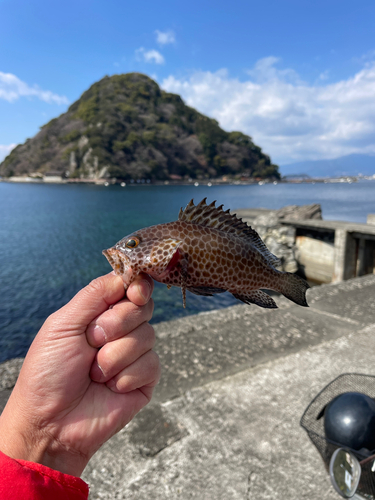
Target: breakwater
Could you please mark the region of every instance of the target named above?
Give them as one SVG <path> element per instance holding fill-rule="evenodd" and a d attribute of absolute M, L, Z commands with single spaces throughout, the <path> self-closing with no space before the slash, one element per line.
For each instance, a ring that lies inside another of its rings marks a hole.
<path fill-rule="evenodd" d="M 291 263 L 289 269 L 284 266 L 284 270 L 294 272 L 299 268 L 305 275 L 307 279 L 317 283 L 335 283 L 373 273 L 375 272 L 375 214 L 368 214 L 367 223 L 360 223 L 315 219 L 300 219 L 296 217 L 291 217 L 292 212 L 282 217 L 276 217 L 279 211 L 262 209 L 240 209 L 235 211 L 245 221 L 258 230 L 259 223 L 270 226 L 279 227 L 281 250 L 286 245 L 291 251 L 285 256 Z M 293 269 L 293 258 L 297 265 Z M 261 229 L 259 233 L 263 236 Z"/>

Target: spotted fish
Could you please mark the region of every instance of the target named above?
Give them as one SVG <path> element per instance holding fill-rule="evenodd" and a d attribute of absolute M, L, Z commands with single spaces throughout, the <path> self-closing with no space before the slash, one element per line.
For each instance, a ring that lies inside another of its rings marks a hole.
<path fill-rule="evenodd" d="M 144 272 L 157 281 L 167 285 L 181 287 L 184 308 L 186 304 L 186 290 L 198 295 L 210 296 L 227 291 L 244 303 L 257 305 L 266 308 L 277 308 L 275 301 L 261 289 L 273 290 L 282 294 L 292 301 L 302 306 L 307 306 L 306 291 L 309 287 L 306 281 L 294 274 L 279 271 L 275 268 L 279 261 L 267 248 L 257 232 L 239 218 L 222 209 L 223 205 L 216 207 L 214 202 L 207 206 L 205 197 L 197 206 L 191 200 L 184 210 L 180 210 L 178 220 L 141 229 L 123 238 L 113 247 L 102 251 L 117 275 L 121 276 L 126 289 L 139 273 Z"/>

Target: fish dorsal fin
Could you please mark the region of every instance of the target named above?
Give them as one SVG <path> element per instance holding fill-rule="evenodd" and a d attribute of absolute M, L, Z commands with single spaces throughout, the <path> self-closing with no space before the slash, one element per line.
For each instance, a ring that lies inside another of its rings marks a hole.
<path fill-rule="evenodd" d="M 280 263 L 279 259 L 269 251 L 264 243 L 261 239 L 256 231 L 249 226 L 234 214 L 230 214 L 229 209 L 225 211 L 222 209 L 223 205 L 215 206 L 216 200 L 209 205 L 206 204 L 206 197 L 198 205 L 194 205 L 193 199 L 190 201 L 184 210 L 180 209 L 179 216 L 179 220 L 221 230 L 249 240 L 254 246 L 267 260 L 270 264 L 274 266 Z"/>

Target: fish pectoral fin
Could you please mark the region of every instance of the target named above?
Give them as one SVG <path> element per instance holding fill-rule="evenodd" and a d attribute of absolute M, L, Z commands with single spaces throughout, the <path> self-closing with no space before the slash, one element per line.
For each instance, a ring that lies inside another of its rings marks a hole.
<path fill-rule="evenodd" d="M 209 287 L 191 287 L 187 288 L 187 290 L 192 293 L 197 295 L 206 296 L 212 296 L 216 294 L 222 293 L 226 291 L 225 289 Z"/>
<path fill-rule="evenodd" d="M 242 295 L 234 293 L 231 294 L 237 299 L 247 304 L 255 304 L 261 307 L 266 308 L 276 308 L 278 307 L 274 300 L 266 293 L 260 290 L 254 290 Z"/>

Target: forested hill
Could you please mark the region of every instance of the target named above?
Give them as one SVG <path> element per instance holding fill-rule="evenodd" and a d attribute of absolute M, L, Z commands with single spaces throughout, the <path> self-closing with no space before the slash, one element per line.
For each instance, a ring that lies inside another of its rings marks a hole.
<path fill-rule="evenodd" d="M 114 177 L 121 179 L 148 179 L 153 180 L 197 178 L 212 178 L 224 176 L 270 177 L 279 178 L 278 169 L 253 141 L 250 137 L 240 132 L 226 132 L 219 127 L 218 123 L 185 104 L 179 96 L 161 90 L 155 81 L 142 74 L 131 73 L 106 77 L 94 84 L 63 114 L 44 125 L 36 136 L 15 148 L 0 165 L 0 175 L 5 176 L 54 172 L 70 178 L 91 178 Z"/>

